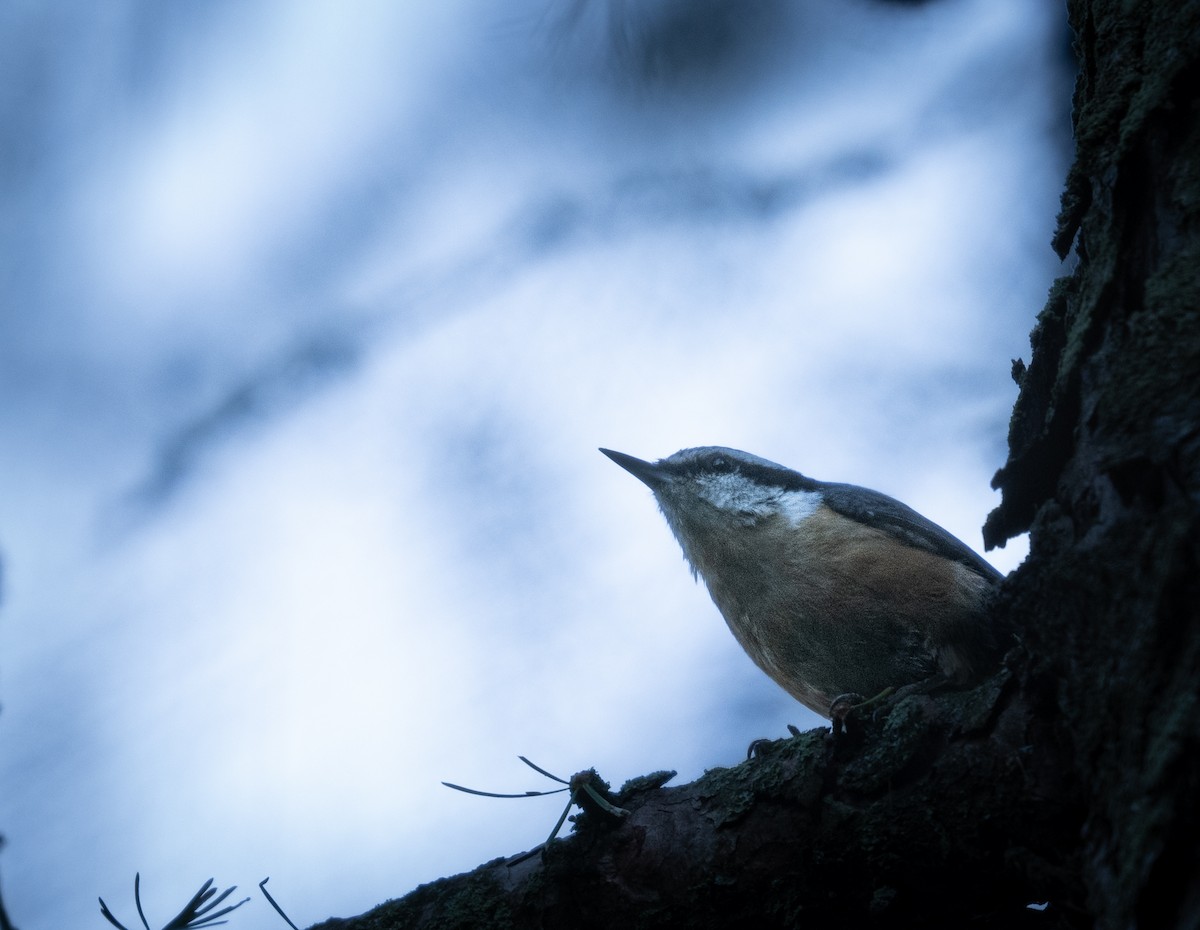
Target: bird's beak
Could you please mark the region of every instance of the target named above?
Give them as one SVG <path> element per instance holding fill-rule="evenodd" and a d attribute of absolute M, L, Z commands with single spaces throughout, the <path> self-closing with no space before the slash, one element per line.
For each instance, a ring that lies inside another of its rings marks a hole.
<path fill-rule="evenodd" d="M 652 489 L 656 491 L 664 485 L 666 478 L 660 466 L 617 451 L 601 448 L 600 451 L 617 464 L 629 472 Z"/>

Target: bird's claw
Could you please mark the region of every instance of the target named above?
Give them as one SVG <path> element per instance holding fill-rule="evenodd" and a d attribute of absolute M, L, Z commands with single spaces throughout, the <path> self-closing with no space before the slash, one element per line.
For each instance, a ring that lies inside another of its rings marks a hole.
<path fill-rule="evenodd" d="M 764 755 L 766 750 L 774 741 L 768 738 L 760 738 L 752 741 L 749 745 L 747 751 L 747 760 Z M 801 730 L 794 725 L 789 723 L 787 727 L 791 737 L 797 737 L 801 735 Z"/>
<path fill-rule="evenodd" d="M 847 719 L 855 709 L 865 703 L 863 696 L 857 693 L 851 692 L 839 695 L 831 703 L 829 711 L 834 736 L 839 736 L 847 731 Z"/>

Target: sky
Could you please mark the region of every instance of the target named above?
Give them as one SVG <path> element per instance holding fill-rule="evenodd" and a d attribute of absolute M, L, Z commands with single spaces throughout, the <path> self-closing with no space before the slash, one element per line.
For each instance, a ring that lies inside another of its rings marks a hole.
<path fill-rule="evenodd" d="M 594 765 L 613 785 L 648 771 L 678 769 L 677 783 L 740 761 L 750 740 L 822 723 L 752 666 L 687 568 L 647 489 L 596 451 L 601 445 L 652 460 L 696 444 L 739 447 L 819 478 L 871 486 L 905 501 L 979 550 L 1016 390 L 1009 373 L 1060 266 L 1048 246 L 1069 151 L 1070 62 L 1064 10 L 1043 0 L 888 3 L 866 0 L 700 0 L 389 3 L 256 0 L 178 4 L 17 1 L 0 7 L 0 816 L 0 881 L 11 918 L 23 930 L 99 926 L 97 895 L 129 924 L 135 871 L 151 923 L 171 917 L 206 877 L 256 894 L 232 926 L 275 925 L 254 886 L 262 877 L 297 924 L 359 913 L 416 885 L 540 843 L 560 813 L 562 797 L 501 802 L 447 791 L 442 780 L 500 792 L 553 787 L 517 760 L 520 753 L 563 777 Z M 1010 572 L 1026 551 L 1020 539 L 986 557 Z"/>

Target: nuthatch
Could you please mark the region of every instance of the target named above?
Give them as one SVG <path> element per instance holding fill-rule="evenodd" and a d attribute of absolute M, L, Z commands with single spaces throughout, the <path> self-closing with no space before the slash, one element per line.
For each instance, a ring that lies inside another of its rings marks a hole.
<path fill-rule="evenodd" d="M 847 484 L 821 482 L 756 456 L 723 447 L 684 449 L 654 464 L 608 449 L 599 450 L 651 488 L 695 575 L 701 576 L 731 631 L 756 664 L 801 703 L 827 717 L 833 701 L 852 693 L 867 695 L 941 676 L 964 684 L 989 669 L 996 657 L 995 635 L 984 614 L 988 598 L 1002 575 L 960 540 L 902 503 L 879 492 Z"/>

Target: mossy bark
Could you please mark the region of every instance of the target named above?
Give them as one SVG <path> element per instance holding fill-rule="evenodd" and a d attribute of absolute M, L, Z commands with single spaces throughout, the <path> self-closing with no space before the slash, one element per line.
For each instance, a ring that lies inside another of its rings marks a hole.
<path fill-rule="evenodd" d="M 1004 498 L 984 530 L 991 545 L 1029 530 L 1031 556 L 1004 584 L 996 618 L 1018 630 L 1018 644 L 997 676 L 972 693 L 911 696 L 864 722 L 853 738 L 833 742 L 822 729 L 771 745 L 762 757 L 675 788 L 631 788 L 618 799 L 631 815 L 613 823 L 589 814 L 575 835 L 514 866 L 497 859 L 472 873 L 427 885 L 356 919 L 328 921 L 322 928 L 495 927 L 823 926 L 1200 928 L 1200 196 L 1200 2 L 1070 0 L 1079 58 L 1074 117 L 1077 146 L 1054 244 L 1062 256 L 1076 249 L 1076 270 L 1056 284 L 1033 332 L 1031 365 L 1014 365 L 1022 385 L 1010 427 L 1010 458 L 995 478 Z"/>
<path fill-rule="evenodd" d="M 1195 927 L 1200 926 L 1200 565 L 1200 110 L 1200 2 L 1077 0 L 1069 5 L 1080 57 L 1074 116 L 1078 153 L 1067 182 L 1055 245 L 1062 255 L 1074 242 L 1079 262 L 1073 275 L 1058 282 L 1033 334 L 1034 353 L 1012 418 L 1009 461 L 995 479 L 1005 498 L 984 529 L 990 543 L 1030 529 L 1031 557 L 1009 586 L 1013 615 L 1022 624 L 1032 659 L 1025 675 L 1042 680 L 1055 698 L 1058 742 L 1070 747 L 1068 758 L 1086 812 L 1080 851 L 1089 909 L 1107 927 Z"/>
<path fill-rule="evenodd" d="M 1062 869 L 1063 851 L 1078 834 L 1080 812 L 1063 803 L 1064 788 L 1054 781 L 1063 763 L 1033 753 L 1025 723 L 1030 714 L 1011 671 L 1005 669 L 976 691 L 935 697 L 912 695 L 835 741 L 824 728 L 767 744 L 755 758 L 733 769 L 715 769 L 681 787 L 623 788 L 615 799 L 630 815 L 618 821 L 588 813 L 572 836 L 521 862 L 493 861 L 466 875 L 434 882 L 356 919 L 324 922 L 322 930 L 428 927 L 694 928 L 828 926 L 962 927 L 970 919 L 996 920 L 1007 926 L 1054 926 L 1051 916 L 1025 908 L 1032 901 L 1080 899 L 1073 871 Z"/>

